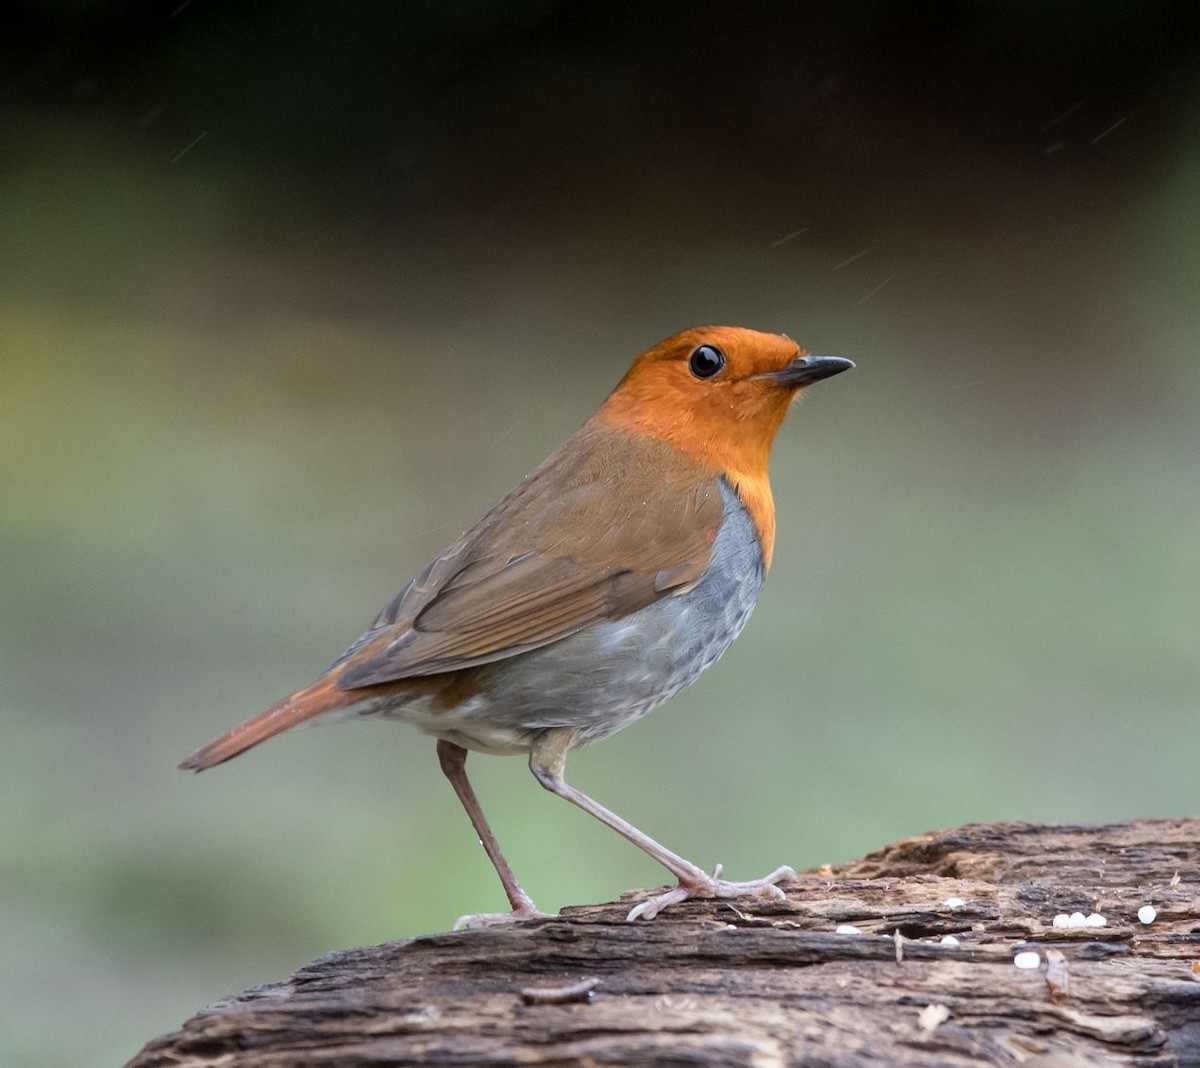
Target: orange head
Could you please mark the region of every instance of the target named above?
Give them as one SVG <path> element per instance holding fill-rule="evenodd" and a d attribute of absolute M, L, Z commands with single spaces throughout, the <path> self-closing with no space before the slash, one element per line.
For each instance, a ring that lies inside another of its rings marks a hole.
<path fill-rule="evenodd" d="M 805 386 L 854 366 L 848 359 L 832 356 L 810 356 L 788 337 L 732 327 L 710 326 L 689 330 L 666 339 L 638 358 L 597 414 L 599 421 L 671 443 L 706 467 L 729 478 L 758 525 L 768 565 L 774 537 L 774 513 L 768 477 L 770 448 L 793 400 Z"/>

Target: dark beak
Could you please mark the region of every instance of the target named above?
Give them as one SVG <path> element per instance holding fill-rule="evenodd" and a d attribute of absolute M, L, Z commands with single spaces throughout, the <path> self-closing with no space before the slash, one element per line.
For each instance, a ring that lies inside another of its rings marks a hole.
<path fill-rule="evenodd" d="M 811 355 L 799 357 L 782 369 L 763 376 L 781 385 L 795 388 L 805 386 L 840 373 L 855 366 L 851 360 L 840 356 Z"/>

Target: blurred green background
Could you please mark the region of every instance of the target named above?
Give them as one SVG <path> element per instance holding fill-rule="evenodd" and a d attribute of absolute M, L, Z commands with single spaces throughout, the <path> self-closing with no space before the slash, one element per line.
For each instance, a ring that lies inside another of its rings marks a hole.
<path fill-rule="evenodd" d="M 689 858 L 739 877 L 848 859 L 902 836 L 979 819 L 1100 820 L 1197 813 L 1200 598 L 1200 56 L 1194 3 L 816 3 L 778 8 L 699 3 L 589 5 L 548 0 L 334 4 L 15 0 L 2 18 L 0 70 L 0 876 L 0 1063 L 109 1066 L 219 995 L 277 977 L 331 949 L 444 929 L 461 913 L 502 907 L 500 887 L 435 762 L 433 741 L 397 724 L 298 731 L 198 779 L 173 770 L 192 749 L 315 676 L 414 572 L 591 413 L 635 353 L 680 328 L 717 321 L 787 332 L 813 351 L 849 354 L 859 369 L 814 390 L 779 438 L 772 468 L 780 522 L 775 568 L 754 621 L 717 670 L 650 719 L 572 760 L 571 779 Z M 474 757 L 470 770 L 515 871 L 543 908 L 603 900 L 664 878 L 647 858 L 536 786 L 521 760 Z"/>

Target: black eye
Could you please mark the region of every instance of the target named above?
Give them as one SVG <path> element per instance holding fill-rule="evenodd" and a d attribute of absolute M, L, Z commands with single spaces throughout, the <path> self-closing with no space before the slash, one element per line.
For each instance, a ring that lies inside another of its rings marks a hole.
<path fill-rule="evenodd" d="M 706 379 L 711 378 L 720 372 L 726 365 L 726 357 L 721 350 L 711 345 L 702 345 L 695 349 L 689 357 L 689 369 L 692 375 L 700 379 Z"/>

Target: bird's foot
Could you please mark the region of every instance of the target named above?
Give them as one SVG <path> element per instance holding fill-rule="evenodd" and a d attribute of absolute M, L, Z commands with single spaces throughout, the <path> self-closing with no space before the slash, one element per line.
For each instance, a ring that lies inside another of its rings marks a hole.
<path fill-rule="evenodd" d="M 681 880 L 679 886 L 642 902 L 631 909 L 626 918 L 630 922 L 639 919 L 651 920 L 665 908 L 691 898 L 708 898 L 729 899 L 750 896 L 765 899 L 781 901 L 787 899 L 779 884 L 790 884 L 799 880 L 797 874 L 791 867 L 783 866 L 760 879 L 738 882 L 720 879 L 722 868 L 718 864 L 712 876 L 705 875 L 694 880 Z"/>
<path fill-rule="evenodd" d="M 459 917 L 452 927 L 453 931 L 501 927 L 528 920 L 549 918 L 549 914 L 543 913 L 530 901 L 527 905 L 523 905 L 508 912 L 471 914 Z"/>

